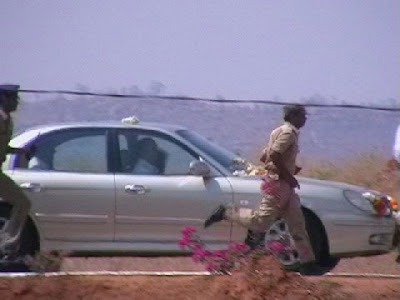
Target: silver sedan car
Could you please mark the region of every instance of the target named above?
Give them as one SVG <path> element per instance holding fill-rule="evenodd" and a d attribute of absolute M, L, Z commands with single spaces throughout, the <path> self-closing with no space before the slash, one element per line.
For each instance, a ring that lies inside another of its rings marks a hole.
<path fill-rule="evenodd" d="M 202 239 L 210 249 L 225 248 L 229 242 L 246 240 L 251 245 L 289 235 L 288 228 L 284 220 L 279 220 L 263 235 L 253 233 L 226 221 L 206 229 L 202 228 L 204 220 L 218 204 L 232 203 L 243 208 L 252 208 L 257 206 L 260 200 L 259 186 L 261 181 L 259 176 L 243 176 L 245 163 L 234 154 L 187 129 L 172 125 L 138 122 L 133 118 L 119 122 L 79 123 L 44 126 L 30 129 L 12 139 L 11 146 L 28 150 L 34 154 L 28 157 L 16 154 L 10 155 L 3 166 L 4 172 L 13 178 L 25 191 L 32 203 L 31 213 L 22 235 L 22 253 L 31 253 L 38 250 L 59 250 L 83 252 L 116 251 L 180 251 L 177 243 L 181 236 L 181 230 L 188 225 L 196 227 Z M 360 187 L 339 183 L 298 177 L 301 187 L 298 192 L 316 257 L 321 263 L 347 256 L 364 255 L 388 252 L 391 248 L 395 226 L 389 212 L 382 217 L 376 216 L 370 201 L 362 195 L 367 191 Z M 7 218 L 10 208 L 0 198 L 0 226 Z M 295 251 L 281 260 L 285 263 L 291 263 L 298 258 Z"/>

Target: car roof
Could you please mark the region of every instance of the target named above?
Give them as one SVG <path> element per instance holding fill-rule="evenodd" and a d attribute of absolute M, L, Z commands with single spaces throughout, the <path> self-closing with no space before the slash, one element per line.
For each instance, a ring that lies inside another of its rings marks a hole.
<path fill-rule="evenodd" d="M 11 142 L 12 146 L 16 147 L 20 147 L 30 140 L 36 136 L 50 132 L 55 130 L 75 128 L 134 128 L 150 130 L 154 130 L 172 133 L 178 130 L 186 130 L 186 128 L 178 125 L 169 124 L 165 123 L 139 122 L 135 124 L 125 123 L 121 121 L 113 121 L 108 120 L 106 121 L 96 121 L 74 122 L 67 122 L 46 124 L 28 128 L 24 131 L 20 132 L 13 138 Z"/>
<path fill-rule="evenodd" d="M 161 130 L 173 132 L 173 131 L 187 129 L 182 126 L 164 123 L 146 122 L 141 122 L 134 124 L 124 123 L 121 121 L 87 121 L 83 122 L 70 122 L 56 123 L 46 124 L 29 128 L 23 131 L 25 132 L 33 130 L 42 133 L 52 131 L 57 129 L 74 128 L 86 127 L 95 128 L 105 128 L 103 127 L 112 128 L 135 128 L 148 129 Z"/>

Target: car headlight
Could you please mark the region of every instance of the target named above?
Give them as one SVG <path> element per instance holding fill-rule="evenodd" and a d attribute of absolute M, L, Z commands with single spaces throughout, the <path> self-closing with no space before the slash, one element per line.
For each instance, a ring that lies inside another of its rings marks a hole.
<path fill-rule="evenodd" d="M 380 216 L 387 216 L 391 214 L 391 208 L 389 200 L 387 196 L 382 195 L 371 192 L 360 193 L 360 192 L 349 190 L 345 190 L 344 193 L 345 198 L 353 205 L 359 209 L 366 212 L 374 214 Z"/>
<path fill-rule="evenodd" d="M 370 213 L 372 212 L 373 214 L 373 209 L 371 204 L 360 192 L 349 190 L 345 190 L 343 193 L 345 198 L 353 205 L 359 209 L 366 212 Z"/>

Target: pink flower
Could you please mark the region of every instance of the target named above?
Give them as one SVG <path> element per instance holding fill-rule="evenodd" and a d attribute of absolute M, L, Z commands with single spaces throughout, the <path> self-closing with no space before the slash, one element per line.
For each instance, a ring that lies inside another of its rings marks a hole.
<path fill-rule="evenodd" d="M 219 268 L 218 264 L 214 263 L 216 262 L 212 262 L 210 263 L 206 266 L 206 270 L 210 272 L 217 271 L 219 270 Z"/>
<path fill-rule="evenodd" d="M 183 251 L 186 247 L 190 247 L 189 246 L 192 241 L 191 237 L 187 235 L 183 235 L 182 239 L 178 241 L 179 248 L 180 247 Z"/>
<path fill-rule="evenodd" d="M 271 241 L 267 243 L 267 248 L 274 254 L 279 254 L 284 252 L 285 250 L 285 245 L 278 241 Z"/>
<path fill-rule="evenodd" d="M 212 256 L 212 253 L 209 251 L 203 248 L 199 248 L 193 253 L 192 258 L 195 262 L 201 262 L 208 258 L 208 257 Z"/>
<path fill-rule="evenodd" d="M 203 249 L 203 245 L 201 243 L 197 242 L 193 242 L 191 245 L 191 248 L 193 252 L 202 250 Z"/>
<path fill-rule="evenodd" d="M 218 257 L 222 259 L 227 259 L 228 251 L 229 250 L 218 250 L 214 251 L 212 255 Z"/>
<path fill-rule="evenodd" d="M 186 248 L 187 244 L 185 241 L 181 240 L 179 240 L 178 243 L 179 248 L 182 250 L 184 250 Z"/>
<path fill-rule="evenodd" d="M 276 181 L 268 179 L 263 179 L 262 183 L 261 184 L 261 189 L 264 194 L 272 195 L 272 196 L 276 195 L 278 188 L 278 184 Z"/>
<path fill-rule="evenodd" d="M 204 244 L 196 233 L 196 229 L 193 227 L 185 227 L 181 232 L 183 237 L 178 242 L 179 247 L 183 250 L 188 249 L 193 253 L 192 256 L 193 261 L 202 263 L 206 265 L 206 269 L 212 272 L 227 272 L 234 267 L 236 262 L 243 257 L 249 253 L 250 248 L 246 244 L 242 243 L 233 243 L 229 245 L 228 249 L 211 251 L 205 248 Z"/>
<path fill-rule="evenodd" d="M 197 254 L 193 254 L 192 256 L 192 260 L 197 263 L 200 262 L 202 262 L 203 258 L 203 257 Z"/>
<path fill-rule="evenodd" d="M 190 235 L 196 232 L 196 229 L 194 227 L 190 226 L 187 227 L 186 227 L 182 230 L 182 234 L 185 235 Z"/>
<path fill-rule="evenodd" d="M 229 246 L 229 251 L 234 252 L 245 252 L 249 250 L 249 246 L 244 243 L 231 243 Z"/>

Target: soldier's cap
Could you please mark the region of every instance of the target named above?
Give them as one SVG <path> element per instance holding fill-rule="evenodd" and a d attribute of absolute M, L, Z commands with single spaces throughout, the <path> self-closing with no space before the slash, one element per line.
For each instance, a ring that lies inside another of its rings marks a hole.
<path fill-rule="evenodd" d="M 0 91 L 4 91 L 13 92 L 18 91 L 20 87 L 19 85 L 9 84 L 0 84 Z"/>
<path fill-rule="evenodd" d="M 17 94 L 20 87 L 19 85 L 9 84 L 0 84 L 0 94 L 5 94 L 12 95 Z"/>

